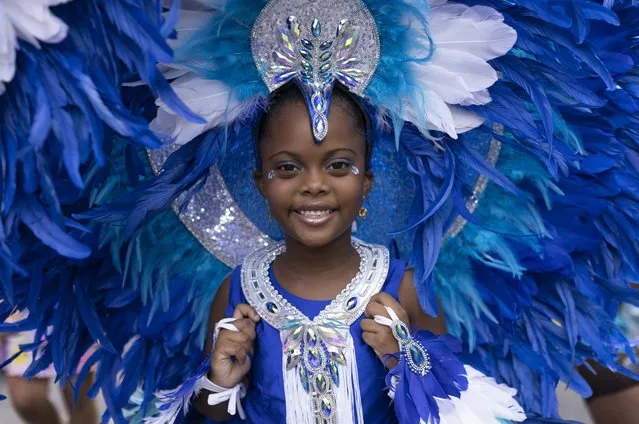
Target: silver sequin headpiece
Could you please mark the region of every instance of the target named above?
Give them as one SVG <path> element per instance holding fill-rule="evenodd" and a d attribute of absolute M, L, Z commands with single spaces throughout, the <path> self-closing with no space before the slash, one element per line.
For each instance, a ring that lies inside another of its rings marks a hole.
<path fill-rule="evenodd" d="M 252 54 L 259 72 L 271 93 L 291 80 L 299 86 L 305 98 L 308 107 L 315 142 L 320 143 L 328 133 L 328 115 L 331 97 L 336 80 L 353 93 L 362 96 L 377 66 L 380 52 L 379 36 L 375 22 L 370 12 L 360 0 L 272 0 L 262 11 L 252 29 Z"/>

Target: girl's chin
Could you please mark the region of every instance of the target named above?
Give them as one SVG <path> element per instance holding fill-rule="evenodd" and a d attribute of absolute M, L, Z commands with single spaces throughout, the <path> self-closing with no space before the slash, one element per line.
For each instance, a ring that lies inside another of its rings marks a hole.
<path fill-rule="evenodd" d="M 307 247 L 318 248 L 326 246 L 343 236 L 347 236 L 350 240 L 350 225 L 346 229 L 342 228 L 327 228 L 325 227 L 313 229 L 306 228 L 302 228 L 294 226 L 293 231 L 289 234 L 298 242 Z"/>

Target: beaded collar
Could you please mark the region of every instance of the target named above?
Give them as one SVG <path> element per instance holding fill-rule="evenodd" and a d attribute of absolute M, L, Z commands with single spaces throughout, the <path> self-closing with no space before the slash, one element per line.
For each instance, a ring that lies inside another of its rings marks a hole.
<path fill-rule="evenodd" d="M 354 239 L 353 244 L 361 259 L 358 273 L 336 298 L 332 301 L 312 320 L 288 302 L 275 288 L 269 278 L 269 269 L 274 259 L 286 249 L 282 243 L 273 248 L 260 250 L 245 259 L 242 269 L 242 289 L 247 300 L 264 320 L 280 332 L 287 371 L 297 369 L 303 389 L 312 395 L 312 406 L 315 416 L 323 422 L 335 422 L 336 401 L 333 388 L 340 385 L 339 366 L 347 365 L 346 357 L 344 353 L 350 342 L 350 327 L 362 314 L 371 297 L 380 291 L 388 275 L 390 259 L 388 251 L 385 247 L 363 243 Z"/>

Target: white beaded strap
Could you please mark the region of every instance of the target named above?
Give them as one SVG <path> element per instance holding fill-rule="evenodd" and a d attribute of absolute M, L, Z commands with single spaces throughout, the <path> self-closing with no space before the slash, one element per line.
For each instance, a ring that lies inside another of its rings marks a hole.
<path fill-rule="evenodd" d="M 209 406 L 217 405 L 228 401 L 228 405 L 227 412 L 231 415 L 238 413 L 241 419 L 245 419 L 245 413 L 240 400 L 246 396 L 246 387 L 244 383 L 240 383 L 231 388 L 224 388 L 214 383 L 205 375 L 201 377 L 200 382 L 202 388 L 211 392 L 206 399 Z M 219 321 L 215 327 L 213 337 L 213 343 L 216 343 L 219 333 L 223 329 L 239 333 L 239 329 L 232 323 L 238 318 L 226 318 Z"/>

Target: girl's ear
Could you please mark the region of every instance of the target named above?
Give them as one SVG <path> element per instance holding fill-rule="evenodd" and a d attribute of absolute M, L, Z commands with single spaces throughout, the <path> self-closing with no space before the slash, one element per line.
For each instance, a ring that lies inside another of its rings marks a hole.
<path fill-rule="evenodd" d="M 369 169 L 365 172 L 364 179 L 364 196 L 368 196 L 372 188 L 373 181 L 374 179 L 374 175 L 373 171 Z"/>
<path fill-rule="evenodd" d="M 255 170 L 253 173 L 253 177 L 256 188 L 257 188 L 262 196 L 262 197 L 266 198 L 266 190 L 263 173 L 259 170 Z"/>

